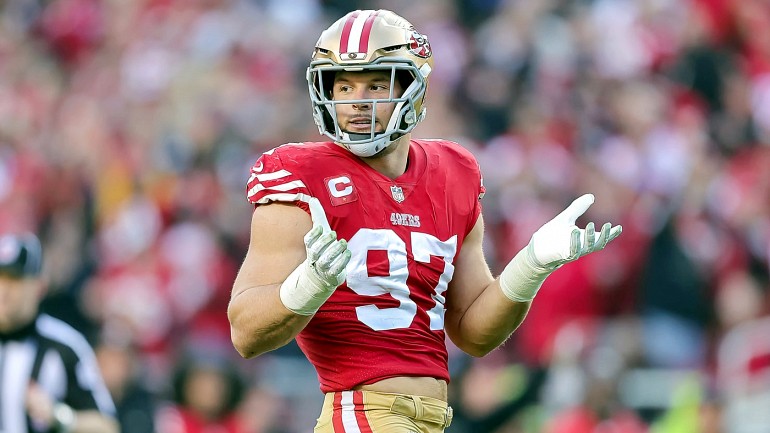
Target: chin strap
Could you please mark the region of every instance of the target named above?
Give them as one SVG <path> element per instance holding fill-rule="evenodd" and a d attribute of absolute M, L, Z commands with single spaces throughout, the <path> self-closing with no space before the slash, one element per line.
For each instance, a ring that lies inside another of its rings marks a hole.
<path fill-rule="evenodd" d="M 360 157 L 370 157 L 375 155 L 387 147 L 404 134 L 393 133 L 389 136 L 381 133 L 379 135 L 375 135 L 375 139 L 371 141 L 367 141 L 372 138 L 370 134 L 359 134 L 355 133 L 341 132 L 340 134 L 343 140 L 347 141 L 347 143 L 340 143 L 352 153 Z M 371 148 L 371 152 L 360 152 L 356 142 L 361 140 L 368 140 L 362 144 L 366 144 L 370 143 L 374 144 Z M 364 137 L 359 140 L 358 137 Z M 353 140 L 353 144 L 349 142 Z"/>
<path fill-rule="evenodd" d="M 343 132 L 342 135 L 345 140 L 354 141 L 361 141 L 369 139 L 372 137 L 371 134 L 367 134 L 353 133 Z"/>

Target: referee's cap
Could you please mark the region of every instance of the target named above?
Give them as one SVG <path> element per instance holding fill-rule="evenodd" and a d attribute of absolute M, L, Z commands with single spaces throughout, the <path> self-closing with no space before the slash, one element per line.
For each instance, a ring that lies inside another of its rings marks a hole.
<path fill-rule="evenodd" d="M 0 275 L 6 275 L 14 278 L 35 277 L 40 275 L 42 267 L 42 249 L 40 241 L 34 234 L 28 233 L 23 233 L 19 234 L 0 234 Z"/>

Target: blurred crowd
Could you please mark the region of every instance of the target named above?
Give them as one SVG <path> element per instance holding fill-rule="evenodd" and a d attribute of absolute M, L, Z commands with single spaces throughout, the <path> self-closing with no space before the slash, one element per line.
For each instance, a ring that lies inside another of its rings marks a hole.
<path fill-rule="evenodd" d="M 304 74 L 319 32 L 351 9 L 384 7 L 402 15 L 430 38 L 436 63 L 428 91 L 428 116 L 414 136 L 451 138 L 473 151 L 481 163 L 487 194 L 483 200 L 489 262 L 496 273 L 527 242 L 530 234 L 579 194 L 592 191 L 598 199 L 582 220 L 621 223 L 625 231 L 607 250 L 563 267 L 545 282 L 526 321 L 507 344 L 483 359 L 472 359 L 450 346 L 451 391 L 457 419 L 447 432 L 630 432 L 770 432 L 770 170 L 770 0 L 386 0 L 8 0 L 0 3 L 0 231 L 34 230 L 43 240 L 52 293 L 44 308 L 86 332 L 95 346 L 126 433 L 186 433 L 212 431 L 238 433 L 292 433 L 310 430 L 322 402 L 315 375 L 294 344 L 253 360 L 241 360 L 231 347 L 226 311 L 230 288 L 247 246 L 251 209 L 244 196 L 249 167 L 260 153 L 285 142 L 317 141 Z"/>

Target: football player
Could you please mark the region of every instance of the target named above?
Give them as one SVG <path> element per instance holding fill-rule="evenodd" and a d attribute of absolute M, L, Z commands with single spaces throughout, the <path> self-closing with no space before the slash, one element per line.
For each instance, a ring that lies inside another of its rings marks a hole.
<path fill-rule="evenodd" d="M 452 413 L 447 404 L 448 367 L 445 334 L 462 350 L 473 356 L 483 356 L 505 341 L 526 316 L 529 306 L 546 277 L 561 265 L 603 248 L 622 231 L 608 222 L 596 233 L 592 222 L 581 230 L 574 222 L 594 201 L 593 195 L 585 194 L 537 231 L 497 278 L 492 276 L 481 249 L 484 229 L 480 200 L 485 191 L 479 167 L 472 154 L 453 141 L 411 139 L 411 131 L 426 116 L 425 95 L 434 64 L 429 40 L 401 16 L 386 10 L 359 10 L 346 14 L 320 35 L 306 75 L 316 124 L 328 141 L 284 144 L 265 153 L 255 162 L 246 188 L 249 201 L 254 204 L 249 249 L 234 284 L 228 312 L 233 344 L 243 357 L 252 357 L 280 347 L 294 339 L 316 369 L 325 401 L 314 432 L 442 432 L 451 422 Z"/>

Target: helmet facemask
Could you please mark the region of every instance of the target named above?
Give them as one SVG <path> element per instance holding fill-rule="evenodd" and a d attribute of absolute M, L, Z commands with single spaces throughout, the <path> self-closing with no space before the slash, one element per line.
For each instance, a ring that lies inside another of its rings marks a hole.
<path fill-rule="evenodd" d="M 308 80 L 315 121 L 319 128 L 319 132 L 345 147 L 358 156 L 367 157 L 375 155 L 402 136 L 412 131 L 416 125 L 425 115 L 425 107 L 418 113 L 416 107 L 424 97 L 427 85 L 426 78 L 409 59 L 383 58 L 363 67 L 339 66 L 327 59 L 313 61 L 308 69 Z M 386 99 L 332 100 L 332 89 L 335 74 L 342 71 L 357 72 L 381 71 L 390 72 L 390 96 Z M 341 104 L 364 104 L 371 105 L 371 130 L 369 134 L 351 133 L 341 129 L 338 121 L 337 108 Z M 396 103 L 395 108 L 383 132 L 375 132 L 377 110 L 378 104 Z M 394 94 L 395 82 L 401 82 L 403 90 L 401 95 Z"/>

